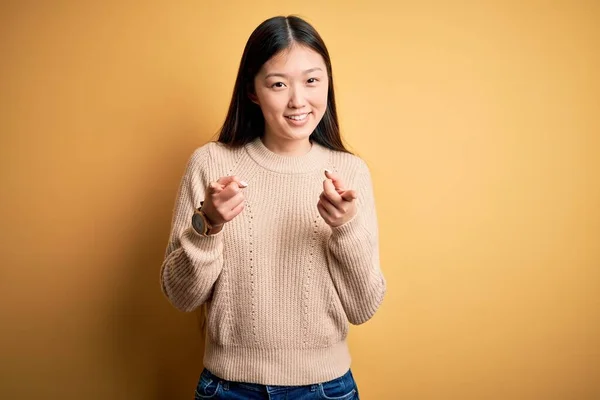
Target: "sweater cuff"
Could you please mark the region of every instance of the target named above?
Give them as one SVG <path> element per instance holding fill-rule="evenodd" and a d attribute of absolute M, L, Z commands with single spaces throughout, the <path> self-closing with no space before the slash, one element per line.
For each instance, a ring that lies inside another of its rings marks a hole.
<path fill-rule="evenodd" d="M 205 236 L 199 235 L 191 226 L 183 232 L 181 239 L 181 245 L 184 250 L 194 265 L 199 261 L 206 261 L 214 258 L 218 258 L 222 250 L 223 230 L 213 235 Z"/>
<path fill-rule="evenodd" d="M 362 216 L 360 210 L 350 219 L 350 220 L 341 225 L 337 227 L 332 227 L 332 238 L 336 240 L 351 239 L 360 241 L 369 239 L 369 233 L 366 227 Z"/>

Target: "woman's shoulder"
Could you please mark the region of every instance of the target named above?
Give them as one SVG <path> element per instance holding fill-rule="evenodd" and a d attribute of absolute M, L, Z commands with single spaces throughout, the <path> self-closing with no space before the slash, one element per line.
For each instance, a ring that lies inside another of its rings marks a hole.
<path fill-rule="evenodd" d="M 329 155 L 330 165 L 335 171 L 342 172 L 356 173 L 361 171 L 364 172 L 369 170 L 368 166 L 365 160 L 359 156 L 359 155 L 347 152 L 333 150 L 329 150 L 330 156 Z"/>
<path fill-rule="evenodd" d="M 198 163 L 204 164 L 211 162 L 222 162 L 232 158 L 234 159 L 238 157 L 243 148 L 234 148 L 216 141 L 210 141 L 198 147 L 192 152 L 191 159 Z"/>

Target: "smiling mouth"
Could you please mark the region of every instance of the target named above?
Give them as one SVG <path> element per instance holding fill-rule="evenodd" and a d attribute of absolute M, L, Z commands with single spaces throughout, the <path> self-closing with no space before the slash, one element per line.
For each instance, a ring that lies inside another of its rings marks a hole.
<path fill-rule="evenodd" d="M 307 113 L 306 113 L 298 115 L 285 116 L 285 118 L 286 118 L 297 121 L 301 121 L 305 119 L 310 113 L 311 112 Z"/>

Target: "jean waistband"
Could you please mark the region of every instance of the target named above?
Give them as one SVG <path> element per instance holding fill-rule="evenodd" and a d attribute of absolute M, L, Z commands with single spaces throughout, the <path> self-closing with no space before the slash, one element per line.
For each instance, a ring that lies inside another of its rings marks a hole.
<path fill-rule="evenodd" d="M 275 393 L 280 391 L 284 391 L 292 387 L 306 387 L 315 391 L 319 384 L 329 383 L 338 381 L 342 381 L 345 385 L 349 386 L 353 384 L 354 379 L 350 369 L 342 376 L 326 382 L 319 382 L 311 385 L 291 386 L 265 385 L 253 383 L 230 381 L 228 381 L 215 375 L 205 368 L 203 372 L 206 376 L 215 381 L 221 381 L 225 385 L 238 385 L 247 389 L 264 393 Z"/>

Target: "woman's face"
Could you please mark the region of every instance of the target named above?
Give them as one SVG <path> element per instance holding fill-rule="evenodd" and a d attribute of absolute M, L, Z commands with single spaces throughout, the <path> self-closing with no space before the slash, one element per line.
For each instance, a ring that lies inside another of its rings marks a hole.
<path fill-rule="evenodd" d="M 320 54 L 309 48 L 299 45 L 295 45 L 290 48 L 275 55 L 264 64 L 254 80 L 255 94 L 253 101 L 259 105 L 265 119 L 265 134 L 270 140 L 285 141 L 307 140 L 321 120 L 327 108 L 328 80 L 326 65 Z"/>

